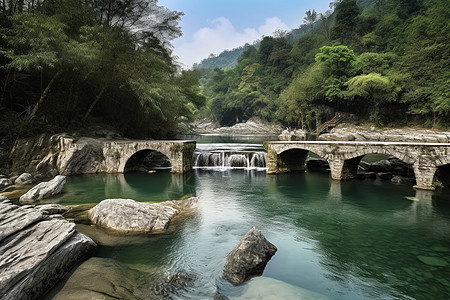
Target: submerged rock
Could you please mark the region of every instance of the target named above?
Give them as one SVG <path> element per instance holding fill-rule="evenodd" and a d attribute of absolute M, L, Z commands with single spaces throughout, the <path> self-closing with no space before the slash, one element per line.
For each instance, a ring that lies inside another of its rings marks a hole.
<path fill-rule="evenodd" d="M 266 265 L 272 256 L 276 253 L 277 249 L 274 245 L 269 242 L 259 230 L 253 227 L 241 240 L 235 248 L 227 255 L 225 265 L 223 271 L 223 277 L 227 280 L 234 284 L 239 284 L 245 281 L 250 275 L 261 275 Z"/>
<path fill-rule="evenodd" d="M 3 299 L 38 299 L 61 278 L 76 264 L 95 249 L 96 245 L 91 239 L 75 231 L 75 225 L 65 220 L 57 219 L 48 219 L 38 210 L 28 205 L 18 206 L 3 201 L 0 205 L 0 294 Z"/>
<path fill-rule="evenodd" d="M 240 296 L 230 296 L 226 299 L 233 300 L 253 300 L 255 299 L 262 300 L 296 299 L 307 300 L 329 300 L 329 298 L 324 295 L 301 288 L 272 278 L 260 277 L 261 278 L 256 278 L 249 282 Z"/>
<path fill-rule="evenodd" d="M 157 287 L 158 278 L 151 274 L 132 269 L 124 264 L 112 259 L 106 258 L 93 257 L 83 263 L 71 274 L 68 277 L 64 284 L 54 291 L 50 293 L 48 299 L 58 300 L 75 299 L 79 300 L 88 299 L 163 299 L 167 299 L 152 291 Z"/>
<path fill-rule="evenodd" d="M 26 193 L 19 198 L 19 202 L 22 204 L 32 204 L 37 202 L 42 199 L 51 197 L 57 194 L 61 193 L 62 189 L 63 189 L 66 182 L 66 177 L 61 175 L 57 175 L 56 177 L 51 180 L 47 182 L 42 182 L 35 186 Z"/>
<path fill-rule="evenodd" d="M 428 266 L 445 267 L 449 265 L 449 264 L 445 259 L 438 257 L 419 256 L 417 256 L 418 259 L 425 264 L 430 265 Z"/>
<path fill-rule="evenodd" d="M 22 173 L 16 180 L 15 178 L 14 184 L 19 185 L 24 185 L 31 184 L 37 181 L 35 179 L 30 173 Z"/>
<path fill-rule="evenodd" d="M 174 201 L 169 201 L 158 203 L 144 203 L 135 201 L 131 199 L 110 199 L 104 200 L 88 211 L 88 216 L 92 223 L 100 227 L 120 233 L 134 234 L 160 232 L 164 231 L 168 226 L 171 220 L 183 210 L 195 207 L 198 199 L 193 197 L 187 199 Z"/>

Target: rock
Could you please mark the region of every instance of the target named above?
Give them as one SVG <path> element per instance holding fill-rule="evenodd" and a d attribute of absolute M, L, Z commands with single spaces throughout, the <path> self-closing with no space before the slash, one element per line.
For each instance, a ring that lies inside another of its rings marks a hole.
<path fill-rule="evenodd" d="M 7 176 L 2 174 L 0 174 L 0 179 L 7 178 Z"/>
<path fill-rule="evenodd" d="M 165 297 L 165 299 L 172 299 L 171 295 L 175 294 L 181 290 L 185 290 L 190 287 L 194 286 L 197 277 L 195 274 L 180 272 L 176 274 L 171 276 L 170 276 L 168 280 L 160 284 L 156 291 L 157 294 Z"/>
<path fill-rule="evenodd" d="M 28 205 L 19 206 L 3 202 L 0 205 L 0 256 L 0 294 L 3 299 L 38 299 L 59 280 L 75 265 L 87 255 L 92 253 L 96 246 L 91 239 L 75 231 L 75 225 L 64 220 L 54 219 L 47 220 L 40 211 Z"/>
<path fill-rule="evenodd" d="M 197 120 L 192 124 L 187 125 L 187 133 L 196 134 L 220 134 L 224 135 L 245 134 L 277 134 L 283 130 L 282 126 L 277 124 L 273 124 L 266 121 L 257 117 L 253 117 L 246 121 L 242 123 L 238 123 L 230 127 L 220 127 L 220 124 L 206 119 L 201 120 Z"/>
<path fill-rule="evenodd" d="M 9 177 L 9 178 L 11 181 L 11 182 L 15 183 L 16 180 L 19 176 L 16 175 L 16 176 Z"/>
<path fill-rule="evenodd" d="M 246 288 L 240 296 L 231 296 L 225 299 L 234 300 L 271 300 L 288 299 L 311 300 L 331 300 L 324 295 L 296 286 L 272 278 L 260 277 L 252 280 L 248 283 Z"/>
<path fill-rule="evenodd" d="M 429 265 L 430 266 L 442 267 L 446 267 L 450 264 L 444 259 L 439 257 L 437 257 L 419 256 L 417 256 L 418 259 L 425 264 Z"/>
<path fill-rule="evenodd" d="M 276 253 L 277 249 L 274 245 L 267 241 L 261 232 L 257 229 L 254 226 L 241 240 L 235 248 L 227 255 L 225 265 L 223 271 L 223 277 L 227 280 L 234 284 L 239 284 L 245 281 L 250 275 L 261 275 L 266 265 L 272 256 Z"/>
<path fill-rule="evenodd" d="M 0 190 L 5 188 L 13 184 L 8 178 L 1 178 L 0 181 Z"/>
<path fill-rule="evenodd" d="M 381 172 L 377 174 L 380 179 L 385 180 L 391 180 L 393 176 L 393 174 L 388 172 Z"/>
<path fill-rule="evenodd" d="M 27 173 L 22 173 L 14 182 L 14 184 L 19 185 L 26 185 L 34 183 L 36 181 L 34 177 L 31 174 Z"/>
<path fill-rule="evenodd" d="M 191 208 L 196 206 L 197 198 L 193 197 L 183 200 L 173 201 L 169 201 L 158 203 L 144 203 L 135 201 L 131 199 L 110 199 L 104 200 L 88 211 L 88 216 L 92 223 L 100 227 L 120 233 L 134 234 L 160 232 L 164 231 L 168 226 L 171 220 L 184 209 Z"/>
<path fill-rule="evenodd" d="M 162 279 L 162 274 L 151 274 L 136 270 L 130 268 L 124 264 L 115 260 L 107 258 L 93 257 L 83 263 L 71 274 L 60 288 L 51 292 L 48 298 L 55 300 L 78 299 L 76 300 L 93 299 L 152 299 L 159 300 L 167 299 L 155 292 Z"/>
<path fill-rule="evenodd" d="M 39 211 L 40 211 L 45 215 L 49 215 L 62 214 L 70 210 L 70 207 L 65 206 L 60 204 L 47 204 L 43 205 L 40 205 L 36 207 Z"/>
<path fill-rule="evenodd" d="M 330 167 L 328 162 L 326 159 L 318 158 L 309 158 L 306 162 L 306 166 L 309 172 L 319 172 L 324 173 L 328 172 L 328 171 Z"/>
<path fill-rule="evenodd" d="M 369 170 L 370 171 L 378 173 L 382 172 L 388 172 L 392 171 L 392 167 L 391 163 L 387 160 L 382 160 L 371 164 Z"/>
<path fill-rule="evenodd" d="M 399 129 L 387 129 L 371 131 L 369 128 L 347 124 L 341 124 L 332 129 L 330 133 L 320 135 L 317 140 L 325 140 L 329 141 L 344 140 L 350 141 L 354 140 L 359 141 L 375 141 L 398 142 L 415 142 L 438 143 L 448 143 L 450 140 L 450 132 L 441 132 L 429 130 L 419 130 L 407 128 Z"/>
<path fill-rule="evenodd" d="M 9 201 L 9 199 L 7 197 L 0 195 L 0 202 Z"/>
<path fill-rule="evenodd" d="M 372 179 L 372 180 L 376 179 L 377 175 L 375 172 L 366 172 L 362 171 L 364 172 L 359 172 L 357 173 L 358 177 L 358 178 L 363 179 Z"/>
<path fill-rule="evenodd" d="M 281 141 L 298 141 L 305 140 L 306 136 L 306 132 L 304 130 L 298 129 L 299 130 L 291 130 L 289 133 L 289 130 L 283 130 L 281 134 L 278 136 L 278 140 Z"/>
<path fill-rule="evenodd" d="M 61 193 L 62 190 L 66 182 L 66 176 L 59 175 L 49 181 L 40 183 L 31 189 L 26 193 L 19 198 L 19 202 L 22 204 L 32 204 L 37 202 L 42 199 L 51 197 L 57 194 Z"/>

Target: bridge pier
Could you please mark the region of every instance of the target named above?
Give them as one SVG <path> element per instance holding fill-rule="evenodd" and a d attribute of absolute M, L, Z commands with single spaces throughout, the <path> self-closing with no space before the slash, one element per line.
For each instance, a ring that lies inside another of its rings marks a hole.
<path fill-rule="evenodd" d="M 416 179 L 416 185 L 413 186 L 414 189 L 429 190 L 433 191 L 435 188 L 433 185 L 434 176 L 435 176 L 437 170 L 436 166 L 420 164 L 420 162 L 414 164 L 413 167 Z"/>
<path fill-rule="evenodd" d="M 335 159 L 333 160 L 329 159 L 329 163 L 331 171 L 331 176 L 333 180 L 345 180 L 357 178 L 357 173 L 359 162 L 361 161 L 362 157 L 355 157 L 357 158 L 347 159 L 348 160 L 340 159 Z"/>
<path fill-rule="evenodd" d="M 444 186 L 450 185 L 450 143 L 425 143 L 403 142 L 375 142 L 339 141 L 275 141 L 273 142 L 265 142 L 264 147 L 268 152 L 266 164 L 268 168 L 267 174 L 274 174 L 305 170 L 305 161 L 309 151 L 315 153 L 321 157 L 327 159 L 331 170 L 331 176 L 333 180 L 344 180 L 356 178 L 357 174 L 358 166 L 363 156 L 367 154 L 384 154 L 399 158 L 406 163 L 413 165 L 416 181 L 415 189 L 434 190 L 433 181 L 437 170 L 441 181 Z"/>

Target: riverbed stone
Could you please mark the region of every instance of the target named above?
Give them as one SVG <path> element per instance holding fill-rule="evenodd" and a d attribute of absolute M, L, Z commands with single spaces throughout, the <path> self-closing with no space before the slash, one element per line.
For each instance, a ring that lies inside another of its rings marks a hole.
<path fill-rule="evenodd" d="M 19 202 L 22 204 L 32 204 L 37 202 L 42 199 L 51 197 L 60 193 L 64 187 L 66 181 L 66 177 L 61 175 L 57 175 L 56 177 L 51 180 L 47 182 L 42 182 L 35 186 L 26 193 L 19 198 Z"/>
<path fill-rule="evenodd" d="M 19 185 L 26 185 L 31 184 L 37 181 L 35 179 L 30 173 L 22 173 L 16 180 L 15 178 L 14 184 Z"/>
<path fill-rule="evenodd" d="M 102 201 L 97 205 L 88 211 L 88 216 L 93 224 L 106 229 L 120 233 L 127 234 L 136 234 L 162 232 L 168 227 L 171 220 L 185 209 L 193 208 L 199 199 L 193 197 L 182 200 L 170 201 L 158 203 L 146 203 L 140 202 L 130 199 L 107 199 Z"/>
<path fill-rule="evenodd" d="M 156 286 L 155 281 L 155 276 L 136 270 L 130 268 L 124 264 L 113 259 L 96 257 L 92 257 L 80 265 L 73 273 L 69 275 L 65 282 L 59 286 L 57 290 L 51 292 L 48 299 L 58 300 L 75 299 L 79 300 L 90 299 L 152 299 L 159 300 L 166 299 L 152 291 Z"/>
<path fill-rule="evenodd" d="M 1 190 L 13 184 L 10 179 L 6 178 L 0 178 L 0 190 Z"/>
<path fill-rule="evenodd" d="M 62 214 L 70 210 L 70 207 L 59 204 L 46 204 L 44 205 L 40 205 L 36 207 L 39 211 L 40 211 L 45 215 L 49 215 Z"/>
<path fill-rule="evenodd" d="M 296 286 L 272 278 L 264 277 L 253 278 L 248 284 L 246 288 L 239 296 L 232 296 L 223 299 L 236 300 L 268 300 L 291 299 L 314 300 L 331 300 L 324 295 Z"/>
<path fill-rule="evenodd" d="M 0 207 L 0 259 L 0 294 L 3 299 L 38 299 L 75 265 L 87 255 L 91 254 L 96 246 L 91 239 L 77 232 L 74 224 L 65 220 L 55 219 L 47 219 L 40 211 L 29 205 L 20 206 L 9 203 L 1 202 Z"/>
<path fill-rule="evenodd" d="M 437 257 L 421 256 L 417 256 L 418 259 L 425 264 L 430 265 L 428 266 L 445 267 L 449 265 L 449 264 L 445 259 Z"/>
<path fill-rule="evenodd" d="M 227 255 L 223 271 L 223 277 L 230 282 L 234 284 L 239 284 L 245 281 L 249 276 L 256 275 L 261 275 L 266 265 L 272 256 L 276 253 L 277 249 L 274 245 L 269 242 L 259 230 L 253 227 L 240 241 L 236 247 Z"/>

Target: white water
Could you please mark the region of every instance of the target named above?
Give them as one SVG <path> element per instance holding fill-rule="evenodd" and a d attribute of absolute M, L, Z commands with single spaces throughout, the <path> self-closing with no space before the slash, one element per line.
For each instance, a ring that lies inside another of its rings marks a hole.
<path fill-rule="evenodd" d="M 198 144 L 196 152 L 194 154 L 194 168 L 216 168 L 214 169 L 233 168 L 256 169 L 266 167 L 266 154 L 261 146 L 257 144 L 235 144 L 237 145 L 223 144 Z"/>

